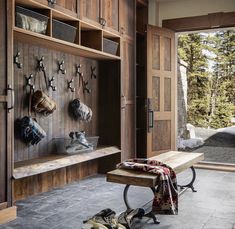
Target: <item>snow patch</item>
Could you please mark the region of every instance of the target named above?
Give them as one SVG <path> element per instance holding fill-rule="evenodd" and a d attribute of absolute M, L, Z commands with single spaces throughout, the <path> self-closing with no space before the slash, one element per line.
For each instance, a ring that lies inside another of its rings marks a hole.
<path fill-rule="evenodd" d="M 235 135 L 235 125 L 233 126 L 224 128 L 220 128 L 215 131 L 219 132 L 228 133 L 228 134 Z"/>
<path fill-rule="evenodd" d="M 198 147 L 204 144 L 204 140 L 202 138 L 198 138 L 194 137 L 196 138 L 186 139 L 178 138 L 177 143 L 178 150 L 179 149 L 192 148 L 190 149 Z"/>

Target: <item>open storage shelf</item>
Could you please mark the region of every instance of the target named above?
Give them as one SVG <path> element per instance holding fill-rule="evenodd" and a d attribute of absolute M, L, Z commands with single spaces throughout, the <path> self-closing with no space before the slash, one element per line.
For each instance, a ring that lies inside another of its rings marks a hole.
<path fill-rule="evenodd" d="M 34 32 L 14 26 L 14 37 L 18 40 L 26 40 L 31 43 L 41 44 L 46 46 L 50 48 L 55 48 L 61 51 L 65 51 L 74 54 L 90 58 L 97 59 L 105 59 L 116 60 L 120 59 L 120 36 L 114 33 L 110 32 L 88 23 L 70 15 L 64 14 L 64 13 L 40 3 L 32 0 L 27 1 L 19 0 L 15 0 L 15 6 L 23 7 L 32 11 L 33 12 L 40 13 L 48 17 L 48 22 L 46 34 L 42 34 Z M 108 39 L 112 45 L 114 42 L 117 46 L 117 52 L 114 54 L 103 49 L 103 39 Z M 74 39 L 69 37 L 63 39 L 64 36 L 69 36 L 74 33 Z M 61 28 L 56 30 L 56 27 Z M 64 31 L 64 34 L 60 34 Z"/>

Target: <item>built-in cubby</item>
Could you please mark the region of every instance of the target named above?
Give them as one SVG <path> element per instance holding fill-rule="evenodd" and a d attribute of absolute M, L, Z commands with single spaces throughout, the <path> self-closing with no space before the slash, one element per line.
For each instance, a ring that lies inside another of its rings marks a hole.
<path fill-rule="evenodd" d="M 30 1 L 16 0 L 15 3 L 15 9 L 19 7 L 37 14 L 38 13 L 48 18 L 47 28 L 45 33 L 39 33 L 31 28 L 23 28 L 16 23 L 14 28 L 14 32 L 18 38 L 20 37 L 30 39 L 30 37 L 33 38 L 31 42 L 38 43 L 43 43 L 49 47 L 57 46 L 60 50 L 69 51 L 75 53 L 79 52 L 79 54 L 86 57 L 90 57 L 102 59 L 120 59 L 120 36 L 115 33 L 107 31 L 103 28 L 97 26 L 83 21 L 76 17 L 72 14 L 66 14 L 56 8 L 50 7 L 39 1 L 35 1 L 31 0 Z M 107 44 L 108 42 L 108 47 L 106 50 Z"/>

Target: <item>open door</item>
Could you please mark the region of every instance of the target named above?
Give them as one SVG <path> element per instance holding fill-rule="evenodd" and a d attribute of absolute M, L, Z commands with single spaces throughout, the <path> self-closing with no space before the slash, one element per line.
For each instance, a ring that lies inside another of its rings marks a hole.
<path fill-rule="evenodd" d="M 153 156 L 171 150 L 175 150 L 176 146 L 176 91 L 175 60 L 175 36 L 174 32 L 168 29 L 148 25 L 147 30 L 147 99 L 148 124 L 147 141 L 147 157 Z"/>

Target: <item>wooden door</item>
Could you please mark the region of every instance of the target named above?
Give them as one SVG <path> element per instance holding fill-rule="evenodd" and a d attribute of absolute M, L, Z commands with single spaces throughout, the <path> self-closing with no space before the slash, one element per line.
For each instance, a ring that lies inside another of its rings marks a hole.
<path fill-rule="evenodd" d="M 119 31 L 119 0 L 100 0 L 101 2 L 101 8 L 100 17 L 104 19 L 106 22 L 105 28 L 107 28 L 107 27 L 117 31 Z M 127 0 L 129 1 L 131 0 Z"/>
<path fill-rule="evenodd" d="M 100 0 L 80 0 L 80 5 L 79 3 L 80 11 L 80 18 L 85 21 L 87 21 L 91 23 L 96 25 L 100 25 L 99 21 L 100 17 Z"/>
<path fill-rule="evenodd" d="M 0 1 L 0 66 L 1 64 L 0 73 L 0 210 L 12 205 L 11 179 L 12 169 L 12 144 L 13 140 L 12 133 L 12 127 L 13 113 L 11 108 L 13 100 L 12 81 L 11 77 L 12 73 L 12 55 L 11 57 L 12 49 L 12 44 L 11 35 L 12 26 L 11 15 L 9 12 L 9 21 L 7 18 L 7 8 L 11 10 L 11 1 Z"/>
<path fill-rule="evenodd" d="M 174 66 L 175 58 L 175 35 L 173 31 L 166 29 L 153 26 L 148 26 L 147 29 L 147 84 L 148 108 L 148 123 L 147 146 L 147 157 L 159 154 L 171 150 L 175 150 L 176 146 L 176 126 L 176 106 L 175 108 L 176 100 L 176 88 L 175 65 Z"/>

